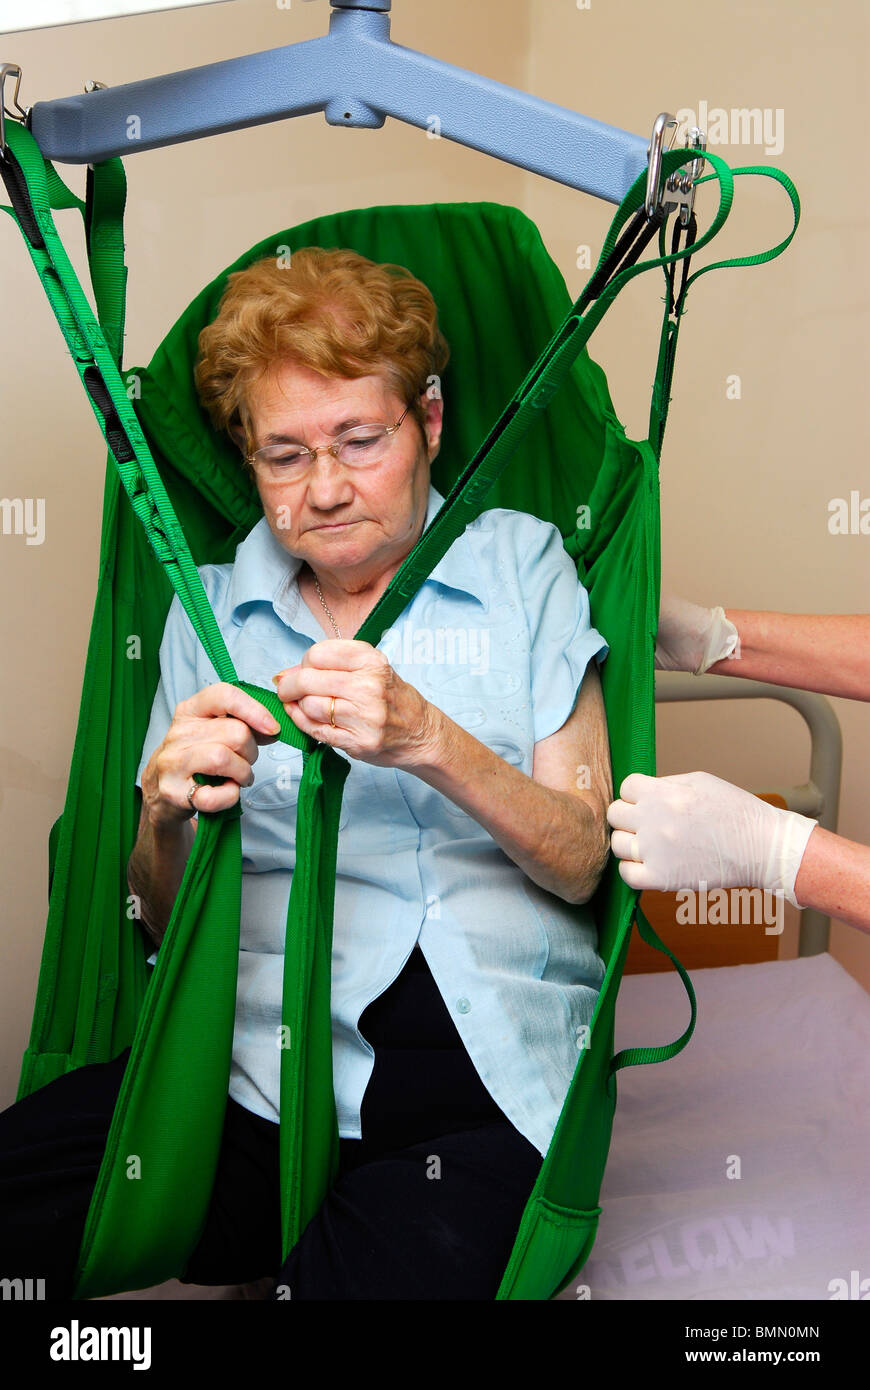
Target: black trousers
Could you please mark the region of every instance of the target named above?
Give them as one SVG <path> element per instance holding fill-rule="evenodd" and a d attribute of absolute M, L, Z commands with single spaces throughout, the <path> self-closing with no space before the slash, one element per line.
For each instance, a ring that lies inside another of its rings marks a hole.
<path fill-rule="evenodd" d="M 202 1236 L 184 1271 L 185 1283 L 233 1284 L 274 1277 L 273 1298 L 336 1300 L 493 1300 L 509 1256 L 522 1212 L 543 1160 L 539 1151 L 518 1132 L 488 1094 L 470 1061 L 418 946 L 396 981 L 363 1012 L 359 1028 L 375 1050 L 375 1065 L 362 1105 L 362 1140 L 341 1139 L 339 1173 L 320 1210 L 283 1264 L 280 1257 L 279 1126 L 228 1099 L 216 1179 Z M 85 1221 L 130 1049 L 111 1062 L 83 1067 L 63 1076 L 0 1113 L 0 1277 L 44 1278 L 48 1299 L 69 1299 Z"/>

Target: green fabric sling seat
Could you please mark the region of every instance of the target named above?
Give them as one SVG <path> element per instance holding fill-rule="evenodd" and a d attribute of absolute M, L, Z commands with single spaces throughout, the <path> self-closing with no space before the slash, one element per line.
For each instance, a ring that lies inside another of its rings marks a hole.
<path fill-rule="evenodd" d="M 158 653 L 180 543 L 162 513 L 157 542 L 143 530 L 138 483 L 126 501 L 111 454 L 106 476 L 99 578 L 76 741 L 64 811 L 50 836 L 50 908 L 31 1039 L 23 1062 L 19 1099 L 68 1070 L 132 1050 L 78 1260 L 78 1298 L 140 1288 L 183 1273 L 207 1213 L 219 1147 L 231 1057 L 240 914 L 240 808 L 203 816 L 153 976 L 145 961 L 150 949 L 128 894 L 124 868 L 139 825 L 139 795 L 134 779 L 159 674 Z M 518 382 L 534 386 L 530 367 L 572 305 L 565 284 L 532 223 L 518 210 L 487 202 L 346 211 L 278 232 L 247 251 L 189 304 L 146 368 L 124 368 L 122 380 L 196 564 L 232 561 L 236 546 L 261 516 L 258 498 L 229 442 L 214 433 L 195 396 L 192 373 L 198 333 L 215 315 L 228 273 L 289 246 L 349 246 L 376 261 L 403 264 L 431 288 L 452 356 L 442 380 L 446 427 L 431 477 L 448 502 L 419 545 L 418 568 L 404 566 L 356 636 L 376 643 L 437 559 L 426 555 L 426 542 L 453 504 L 467 464 Z M 532 426 L 509 422 L 497 446 L 517 454 L 496 478 L 461 490 L 467 517 L 492 506 L 523 510 L 558 525 L 590 596 L 592 620 L 612 646 L 602 670 L 615 787 L 629 771 L 655 772 L 653 654 L 658 608 L 658 462 L 679 316 L 667 294 L 649 441 L 629 441 L 616 416 L 601 369 L 576 347 L 538 393 Z M 329 980 L 335 850 L 344 761 L 295 730 L 273 693 L 250 685 L 224 661 L 205 617 L 202 624 L 215 666 L 266 703 L 305 758 L 285 967 L 285 1019 L 291 1031 L 281 1059 L 282 1224 L 286 1253 L 316 1211 L 334 1173 L 338 1139 L 332 1091 Z M 676 1043 L 613 1055 L 613 1012 L 638 896 L 624 884 L 612 859 L 592 902 L 607 974 L 559 1123 L 522 1221 L 498 1299 L 549 1299 L 583 1266 L 594 1240 L 620 1066 L 670 1057 L 690 1037 L 694 1012 L 690 1026 Z M 102 329 L 115 361 L 122 338 L 124 277 L 101 278 L 99 256 L 119 252 L 113 230 L 124 197 L 108 183 L 121 164 L 110 160 L 84 214 Z M 714 234 L 730 207 L 728 167 L 715 160 L 723 194 Z M 67 206 L 54 172 L 46 165 L 51 206 Z M 639 180 L 607 240 L 643 197 Z M 22 135 L 13 130 L 13 149 L 33 160 Z M 586 318 L 594 321 L 606 306 L 602 295 Z M 666 950 L 641 920 L 645 938 Z"/>

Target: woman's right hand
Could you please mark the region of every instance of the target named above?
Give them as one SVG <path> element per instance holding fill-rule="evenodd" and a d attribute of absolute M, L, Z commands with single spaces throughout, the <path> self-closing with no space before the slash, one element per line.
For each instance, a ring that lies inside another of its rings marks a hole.
<path fill-rule="evenodd" d="M 205 687 L 178 705 L 164 740 L 151 756 L 141 778 L 143 806 L 153 826 L 167 826 L 187 821 L 199 811 L 215 812 L 229 808 L 239 800 L 241 786 L 249 786 L 254 780 L 252 766 L 258 756 L 258 745 L 274 742 L 281 727 L 262 704 L 231 683 L 221 682 Z M 193 806 L 187 798 L 195 772 L 227 778 L 223 785 L 197 784 Z"/>

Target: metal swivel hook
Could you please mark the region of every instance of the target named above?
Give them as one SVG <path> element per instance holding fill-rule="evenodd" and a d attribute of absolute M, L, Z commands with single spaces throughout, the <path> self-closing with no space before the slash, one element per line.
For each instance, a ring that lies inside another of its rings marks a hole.
<path fill-rule="evenodd" d="M 26 123 L 30 110 L 22 107 L 18 100 L 22 74 L 21 67 L 13 63 L 3 63 L 0 67 L 0 154 L 6 155 L 6 134 L 5 121 L 7 116 L 11 119 L 20 119 Z M 19 114 L 18 116 L 6 106 L 6 83 L 8 78 L 14 74 L 16 78 L 15 87 L 12 100 Z"/>

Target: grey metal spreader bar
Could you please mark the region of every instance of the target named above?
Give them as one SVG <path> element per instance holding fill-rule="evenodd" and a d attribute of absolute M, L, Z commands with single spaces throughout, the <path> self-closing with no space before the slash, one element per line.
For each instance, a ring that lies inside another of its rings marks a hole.
<path fill-rule="evenodd" d="M 333 0 L 327 36 L 141 81 L 33 104 L 30 128 L 45 157 L 61 163 L 89 163 L 319 111 L 331 125 L 379 129 L 388 116 L 616 204 L 647 165 L 649 140 L 392 42 L 389 31 L 390 0 Z"/>

